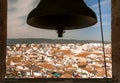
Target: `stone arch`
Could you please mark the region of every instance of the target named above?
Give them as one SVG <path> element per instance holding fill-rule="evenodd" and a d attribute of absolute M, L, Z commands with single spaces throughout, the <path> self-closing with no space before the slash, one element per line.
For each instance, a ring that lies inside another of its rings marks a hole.
<path fill-rule="evenodd" d="M 120 0 L 112 0 L 112 53 L 113 69 L 112 67 L 113 71 L 113 78 L 118 80 L 118 83 L 120 82 L 120 65 L 119 67 L 120 61 L 120 22 L 119 24 L 120 20 L 120 7 L 119 3 L 120 5 Z M 5 80 L 5 71 L 6 73 L 5 69 L 6 65 L 5 66 L 6 61 L 5 63 L 6 59 L 6 40 L 7 36 L 6 38 L 7 30 L 7 0 L 0 0 L 0 83 L 3 83 Z"/>

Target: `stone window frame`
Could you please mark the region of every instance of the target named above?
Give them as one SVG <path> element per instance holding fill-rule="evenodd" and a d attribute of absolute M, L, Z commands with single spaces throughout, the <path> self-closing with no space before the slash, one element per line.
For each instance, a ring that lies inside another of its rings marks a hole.
<path fill-rule="evenodd" d="M 41 81 L 41 83 L 43 82 L 47 82 L 46 83 L 51 81 L 52 82 L 58 82 L 56 81 L 60 82 L 67 83 L 72 83 L 76 82 L 76 83 L 80 81 L 84 83 L 85 82 L 96 82 L 97 80 L 97 83 L 101 83 L 102 80 L 102 83 L 106 83 L 106 79 L 50 79 L 46 78 L 46 79 L 5 79 L 6 69 L 6 50 L 7 34 L 7 0 L 0 0 L 0 82 L 2 83 L 13 82 L 13 81 L 17 83 L 18 83 L 19 80 L 21 82 L 26 80 L 26 82 L 34 81 L 32 82 L 39 81 L 37 82 Z M 119 36 L 120 38 L 120 32 L 119 34 L 120 28 L 119 29 L 120 25 L 119 21 L 120 17 L 118 9 L 119 11 L 120 9 L 120 0 L 115 0 L 117 1 L 112 0 L 111 3 L 112 1 L 112 24 L 111 22 L 112 26 L 112 33 L 111 31 L 112 35 L 111 37 L 112 39 L 112 67 L 113 65 L 112 72 L 113 78 L 109 80 L 114 80 L 118 82 L 119 83 L 120 81 L 120 72 L 117 71 L 120 71 L 120 65 L 119 67 L 120 61 L 120 55 L 119 57 L 120 51 L 119 52 L 120 48 L 120 40 Z M 48 79 L 49 80 L 45 80 L 47 79 Z"/>

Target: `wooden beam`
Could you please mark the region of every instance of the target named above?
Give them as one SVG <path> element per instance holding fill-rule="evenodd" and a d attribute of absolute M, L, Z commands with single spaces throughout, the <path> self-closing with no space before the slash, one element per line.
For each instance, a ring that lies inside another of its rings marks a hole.
<path fill-rule="evenodd" d="M 0 83 L 3 83 L 5 78 L 5 74 L 6 70 L 5 71 L 6 68 L 6 64 L 5 66 L 6 61 L 5 63 L 6 59 L 6 37 L 7 23 L 7 0 L 0 0 Z"/>

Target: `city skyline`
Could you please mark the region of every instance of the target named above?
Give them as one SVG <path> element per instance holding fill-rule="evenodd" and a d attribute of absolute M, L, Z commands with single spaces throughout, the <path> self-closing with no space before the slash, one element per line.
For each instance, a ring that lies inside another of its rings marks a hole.
<path fill-rule="evenodd" d="M 26 2 L 23 1 L 25 0 L 8 0 L 8 36 L 7 34 L 8 39 L 13 38 L 39 38 L 54 39 L 61 39 L 59 38 L 57 36 L 57 34 L 55 30 L 38 29 L 30 26 L 26 23 L 26 20 L 27 16 L 31 10 L 35 8 L 39 2 L 39 0 L 29 0 Z M 81 29 L 70 30 L 66 30 L 66 33 L 65 33 L 63 38 L 60 38 L 63 39 L 69 39 L 86 40 L 101 40 L 101 32 L 100 27 L 99 16 L 98 1 L 96 0 L 84 0 L 88 6 L 89 7 L 96 13 L 98 21 L 98 23 L 93 26 L 87 28 Z M 102 19 L 103 23 L 104 36 L 104 40 L 107 41 L 111 41 L 111 0 L 101 0 Z"/>

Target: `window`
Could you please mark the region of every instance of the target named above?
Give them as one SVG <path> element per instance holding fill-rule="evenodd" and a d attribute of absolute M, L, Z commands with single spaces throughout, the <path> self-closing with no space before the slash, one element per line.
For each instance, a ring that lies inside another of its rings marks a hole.
<path fill-rule="evenodd" d="M 30 0 L 26 3 L 24 3 L 24 0 L 9 0 L 8 3 L 8 32 L 8 38 L 7 55 L 6 60 L 7 58 L 7 69 L 6 78 L 41 78 L 42 75 L 44 79 L 45 77 L 51 78 L 55 78 L 62 77 L 62 76 L 66 78 L 66 77 L 62 75 L 64 74 L 68 77 L 73 78 L 84 78 L 104 78 L 104 68 L 105 67 L 101 68 L 100 67 L 104 66 L 102 56 L 102 45 L 100 41 L 101 41 L 101 35 L 99 25 L 99 18 L 97 6 L 97 1 L 90 0 L 85 0 L 86 3 L 95 11 L 98 16 L 98 23 L 92 27 L 83 29 L 81 30 L 66 31 L 65 35 L 64 33 L 64 38 L 60 39 L 57 38 L 55 31 L 49 31 L 49 34 L 48 30 L 38 29 L 28 26 L 25 21 L 27 15 L 30 10 L 32 10 L 39 1 L 35 0 Z M 107 1 L 101 0 L 102 7 L 104 8 L 103 13 L 103 24 L 105 33 L 105 41 L 109 41 L 105 44 L 105 49 L 108 68 L 109 69 L 108 73 L 110 78 L 112 77 L 111 54 L 111 32 L 110 34 L 111 29 L 111 25 L 110 10 L 107 9 L 109 8 L 110 9 L 110 0 Z M 50 44 L 49 40 L 50 41 L 55 42 Z M 86 33 L 89 34 L 89 36 L 86 36 Z M 57 69 L 62 71 L 57 72 Z M 81 41 L 85 42 L 87 43 L 81 43 Z M 66 71 L 71 73 L 64 73 Z M 61 64 L 63 66 L 63 70 L 61 66 Z M 91 73 L 87 71 L 91 71 L 93 73 Z M 99 64 L 97 65 L 99 66 L 95 65 L 94 64 Z M 38 43 L 38 41 L 40 42 L 42 43 Z M 64 65 L 61 63 L 65 63 Z M 74 64 L 74 66 L 72 65 L 70 64 Z M 67 61 L 69 62 L 64 62 Z M 50 68 L 45 68 L 48 67 Z M 64 68 L 67 67 L 66 69 Z M 69 69 L 70 71 L 67 70 Z"/>

